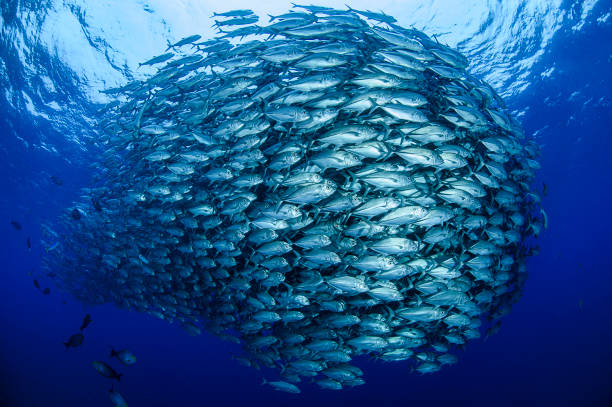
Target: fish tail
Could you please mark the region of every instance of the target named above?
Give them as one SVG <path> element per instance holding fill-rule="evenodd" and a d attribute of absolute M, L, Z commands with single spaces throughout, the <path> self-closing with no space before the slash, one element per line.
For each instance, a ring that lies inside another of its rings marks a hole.
<path fill-rule="evenodd" d="M 482 156 L 478 153 L 477 152 L 478 159 L 480 163 L 477 168 L 476 171 L 478 171 L 485 166 L 485 162 Z"/>
<path fill-rule="evenodd" d="M 66 352 L 68 350 L 70 346 L 68 342 L 63 342 L 63 343 L 65 347 Z"/>
<path fill-rule="evenodd" d="M 117 357 L 117 352 L 111 347 L 110 346 L 111 351 L 110 349 L 110 358 Z"/>
<path fill-rule="evenodd" d="M 115 376 L 115 377 L 118 382 L 120 382 L 121 375 L 122 376 L 124 375 L 120 373 L 119 373 Z"/>
<path fill-rule="evenodd" d="M 369 99 L 373 104 L 372 108 L 371 106 L 368 112 L 368 115 L 370 115 L 376 110 L 381 107 L 371 98 Z M 389 125 L 383 123 L 383 127 L 384 127 L 388 136 L 392 130 Z M 360 114 L 363 113 L 362 111 Z"/>
<path fill-rule="evenodd" d="M 540 209 L 540 212 L 542 216 L 543 220 L 544 229 L 547 229 L 548 227 L 548 217 L 544 209 Z"/>

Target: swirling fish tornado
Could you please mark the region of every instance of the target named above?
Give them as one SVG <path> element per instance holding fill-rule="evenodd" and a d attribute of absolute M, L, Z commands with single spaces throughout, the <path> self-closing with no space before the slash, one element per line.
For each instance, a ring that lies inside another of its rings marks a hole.
<path fill-rule="evenodd" d="M 490 86 L 466 72 L 467 58 L 418 31 L 401 27 L 388 14 L 299 5 L 296 10 L 272 18 L 268 26 L 255 25 L 259 18 L 247 9 L 215 14 L 220 32 L 214 39 L 202 40 L 197 34 L 170 45 L 166 53 L 143 63 L 157 68 L 147 79 L 105 91 L 116 100 L 106 106 L 100 123 L 98 180 L 83 192 L 84 199 L 67 210 L 61 222 L 60 247 L 46 254 L 45 265 L 56 273 L 60 286 L 87 303 L 108 303 L 182 324 L 191 335 L 202 329 L 242 345 L 241 361 L 250 366 L 275 368 L 279 376 L 269 384 L 280 391 L 299 392 L 298 383 L 312 380 L 325 389 L 339 389 L 364 384 L 363 371 L 352 363 L 360 354 L 384 361 L 402 361 L 418 372 L 429 373 L 456 362 L 455 350 L 497 323 L 519 298 L 526 278 L 525 258 L 533 253 L 527 240 L 546 225 L 538 194 L 529 188 L 538 167 L 538 145 L 527 138 Z"/>

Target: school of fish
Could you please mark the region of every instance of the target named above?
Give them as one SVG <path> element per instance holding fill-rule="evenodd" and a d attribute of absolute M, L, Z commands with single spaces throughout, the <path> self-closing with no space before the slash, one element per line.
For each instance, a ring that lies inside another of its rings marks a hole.
<path fill-rule="evenodd" d="M 63 288 L 86 303 L 110 303 L 182 324 L 190 334 L 199 335 L 201 328 L 242 345 L 244 353 L 236 358 L 248 366 L 276 368 L 280 377 L 268 384 L 279 390 L 298 394 L 300 381 L 312 380 L 325 389 L 339 389 L 364 384 L 363 372 L 350 361 L 361 354 L 385 361 L 403 361 L 420 373 L 430 373 L 457 361 L 454 352 L 504 316 L 519 298 L 526 278 L 525 260 L 533 251 L 528 241 L 547 225 L 538 194 L 530 186 L 538 167 L 539 146 L 527 137 L 490 86 L 466 72 L 467 58 L 416 30 L 404 28 L 386 13 L 295 5 L 291 12 L 271 17 L 268 25 L 257 25 L 258 17 L 247 9 L 213 15 L 221 34 L 206 41 L 196 34 L 169 45 L 167 52 L 141 64 L 158 67 L 147 79 L 104 91 L 115 100 L 105 106 L 99 123 L 97 181 L 83 192 L 83 199 L 65 212 L 60 233 L 49 230 L 47 247 L 59 241 L 58 250 L 48 250 L 44 261 Z"/>

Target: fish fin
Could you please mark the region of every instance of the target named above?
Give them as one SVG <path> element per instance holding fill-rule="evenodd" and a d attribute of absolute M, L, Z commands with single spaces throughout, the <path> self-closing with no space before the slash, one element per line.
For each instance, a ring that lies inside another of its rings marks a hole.
<path fill-rule="evenodd" d="M 382 307 L 386 308 L 386 309 L 389 313 L 389 318 L 391 318 L 391 319 L 395 317 L 395 313 L 393 311 L 389 306 L 385 305 Z"/>
<path fill-rule="evenodd" d="M 276 211 L 274 212 L 278 212 L 280 208 L 282 205 L 283 202 L 280 198 L 277 203 L 274 205 L 276 205 L 274 210 Z"/>
<path fill-rule="evenodd" d="M 381 157 L 375 160 L 376 162 L 381 161 L 385 161 L 387 160 L 393 155 L 394 151 L 390 150 L 388 152 Z"/>
<path fill-rule="evenodd" d="M 368 184 L 366 184 L 365 187 L 363 197 L 364 201 L 370 191 L 371 189 L 370 185 Z"/>
<path fill-rule="evenodd" d="M 483 158 L 481 154 L 479 153 L 477 153 L 478 159 L 480 163 L 479 164 L 476 170 L 477 171 L 479 171 L 483 166 L 484 168 L 485 163 Z"/>
<path fill-rule="evenodd" d="M 346 225 L 347 222 L 350 217 L 350 212 L 346 214 L 342 220 L 341 224 L 344 225 Z"/>
<path fill-rule="evenodd" d="M 280 284 L 284 285 L 287 289 L 288 295 L 292 295 L 293 291 L 293 287 L 292 286 L 288 284 L 283 282 L 283 283 Z"/>
<path fill-rule="evenodd" d="M 296 250 L 292 250 L 292 251 L 295 255 L 296 257 L 296 261 L 298 261 L 301 257 L 300 253 Z"/>
<path fill-rule="evenodd" d="M 112 347 L 109 348 L 111 348 L 109 357 L 111 358 L 116 357 L 117 357 L 118 354 L 117 353 Z"/>
<path fill-rule="evenodd" d="M 68 350 L 70 346 L 68 342 L 63 342 L 63 343 L 65 347 L 66 352 Z"/>
<path fill-rule="evenodd" d="M 540 208 L 540 212 L 542 216 L 543 220 L 543 224 L 545 231 L 548 227 L 548 217 L 544 209 Z"/>
<path fill-rule="evenodd" d="M 119 373 L 116 375 L 116 379 L 119 383 L 120 381 L 121 376 L 123 376 L 123 374 Z"/>
<path fill-rule="evenodd" d="M 347 175 L 343 175 L 345 178 L 345 183 L 348 183 L 350 180 L 350 184 L 353 184 L 358 178 L 353 172 L 347 169 L 346 172 L 348 173 L 348 177 Z"/>
<path fill-rule="evenodd" d="M 372 102 L 373 106 L 369 108 L 368 113 L 368 115 L 372 115 L 380 106 L 376 104 L 376 102 L 371 98 L 368 99 Z M 387 125 L 383 123 L 383 125 L 387 131 L 387 136 L 391 131 L 390 127 Z M 357 115 L 359 115 L 363 112 L 361 112 Z"/>

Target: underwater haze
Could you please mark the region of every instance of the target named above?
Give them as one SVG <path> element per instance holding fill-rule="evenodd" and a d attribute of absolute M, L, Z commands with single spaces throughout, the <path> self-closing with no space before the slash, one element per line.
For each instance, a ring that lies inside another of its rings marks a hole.
<path fill-rule="evenodd" d="M 612 404 L 612 325 L 608 320 L 610 301 L 609 217 L 612 110 L 612 3 L 602 0 L 564 1 L 512 0 L 332 1 L 311 3 L 227 1 L 0 1 L 0 149 L 3 276 L 0 280 L 0 406 L 38 406 L 363 405 L 397 406 L 412 403 L 469 406 L 556 405 L 606 406 Z"/>

